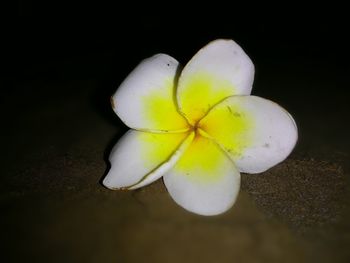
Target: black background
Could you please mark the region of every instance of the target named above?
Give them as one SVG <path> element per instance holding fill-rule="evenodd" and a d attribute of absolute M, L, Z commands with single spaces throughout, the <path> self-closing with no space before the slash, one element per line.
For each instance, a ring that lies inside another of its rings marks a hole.
<path fill-rule="evenodd" d="M 115 90 L 118 85 L 140 60 L 156 53 L 167 53 L 185 64 L 197 50 L 212 40 L 219 38 L 231 38 L 240 44 L 255 63 L 256 73 L 253 94 L 263 96 L 278 102 L 296 116 L 297 123 L 302 124 L 300 133 L 302 141 L 305 134 L 307 144 L 314 139 L 330 142 L 344 150 L 348 150 L 348 142 L 340 139 L 347 134 L 347 123 L 349 84 L 349 58 L 348 21 L 342 7 L 336 5 L 314 5 L 310 7 L 289 3 L 284 6 L 257 7 L 255 11 L 218 3 L 212 6 L 196 6 L 193 10 L 188 6 L 167 4 L 163 6 L 139 5 L 132 6 L 119 4 L 93 3 L 78 4 L 57 2 L 49 3 L 18 1 L 16 7 L 16 12 L 13 18 L 7 21 L 5 31 L 5 74 L 2 97 L 6 102 L 5 106 L 7 114 L 17 114 L 21 105 L 14 103 L 15 98 L 26 96 L 27 101 L 33 98 L 46 101 L 57 98 L 61 93 L 50 87 L 59 85 L 62 90 L 69 88 L 73 92 L 85 92 L 68 85 L 80 80 L 86 80 L 94 86 L 92 105 L 103 116 L 114 122 L 116 118 L 111 113 L 107 99 Z"/>

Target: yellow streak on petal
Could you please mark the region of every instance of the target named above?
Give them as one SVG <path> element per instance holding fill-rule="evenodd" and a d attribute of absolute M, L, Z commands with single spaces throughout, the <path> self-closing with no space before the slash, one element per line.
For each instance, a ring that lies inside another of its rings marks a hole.
<path fill-rule="evenodd" d="M 194 181 L 209 182 L 215 181 L 225 174 L 224 170 L 226 167 L 227 158 L 224 153 L 213 141 L 198 134 L 197 134 L 192 143 L 178 162 L 174 168 L 179 174 L 183 174 L 194 180 Z"/>
<path fill-rule="evenodd" d="M 188 127 L 187 121 L 178 113 L 176 106 L 174 102 L 174 85 L 172 80 L 167 80 L 164 84 L 164 88 L 158 88 L 150 92 L 142 98 L 142 106 L 143 118 L 150 122 L 150 126 L 155 127 L 161 130 L 177 130 L 184 129 Z"/>
<path fill-rule="evenodd" d="M 225 79 L 221 79 L 209 73 L 203 72 L 197 72 L 191 76 L 182 83 L 181 82 L 182 88 L 178 96 L 180 102 L 181 110 L 193 125 L 195 123 L 199 120 L 207 113 L 210 108 L 223 99 L 227 97 L 235 94 L 235 89 L 231 83 Z"/>
<path fill-rule="evenodd" d="M 238 157 L 242 156 L 245 149 L 251 145 L 253 141 L 254 123 L 254 117 L 238 105 L 229 105 L 225 104 L 223 105 L 219 105 L 212 109 L 207 116 L 204 117 L 200 122 L 198 126 L 202 129 L 224 148 L 231 155 Z"/>
<path fill-rule="evenodd" d="M 138 134 L 138 140 L 140 140 L 140 145 L 143 145 L 139 149 L 135 149 L 135 151 L 141 151 L 141 156 L 145 164 L 145 166 L 149 166 L 150 164 L 154 164 L 157 166 L 171 157 L 174 152 L 188 135 L 188 133 L 173 133 L 169 134 L 163 133 L 157 134 L 155 133 L 143 132 Z"/>

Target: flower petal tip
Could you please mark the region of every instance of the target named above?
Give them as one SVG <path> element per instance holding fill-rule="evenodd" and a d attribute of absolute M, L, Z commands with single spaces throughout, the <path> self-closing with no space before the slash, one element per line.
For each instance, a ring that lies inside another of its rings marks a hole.
<path fill-rule="evenodd" d="M 131 188 L 127 187 L 116 187 L 112 185 L 114 184 L 111 184 L 110 179 L 109 181 L 108 175 L 107 175 L 102 182 L 103 186 L 104 186 L 109 189 L 111 190 L 118 191 L 127 191 L 132 190 Z"/>
<path fill-rule="evenodd" d="M 110 179 L 108 175 L 108 173 L 103 180 L 102 182 L 103 186 L 104 186 L 109 189 L 112 190 L 118 190 L 118 188 L 113 186 L 111 183 Z"/>

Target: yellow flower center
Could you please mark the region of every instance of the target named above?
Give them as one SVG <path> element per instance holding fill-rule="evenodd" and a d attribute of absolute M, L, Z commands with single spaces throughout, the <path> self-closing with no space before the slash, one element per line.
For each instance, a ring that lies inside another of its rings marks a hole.
<path fill-rule="evenodd" d="M 171 93 L 174 84 L 168 80 L 165 84 L 172 88 L 164 89 L 160 92 L 157 90 L 148 93 L 143 96 L 143 117 L 156 126 L 174 127 L 174 129 L 162 130 L 165 133 L 146 137 L 147 141 L 154 140 L 153 149 L 142 149 L 145 163 L 152 161 L 164 159 L 168 160 L 175 152 L 190 134 L 194 132 L 193 140 L 191 144 L 180 159 L 176 167 L 183 171 L 191 169 L 195 169 L 202 178 L 207 178 L 209 181 L 223 173 L 219 172 L 221 166 L 225 159 L 222 156 L 224 150 L 235 158 L 238 158 L 243 155 L 245 149 L 251 144 L 254 122 L 252 116 L 238 105 L 234 105 L 220 106 L 219 102 L 224 98 L 230 96 L 229 92 L 228 83 L 210 78 L 210 76 L 205 74 L 196 74 L 187 85 L 186 93 L 182 98 L 182 104 L 180 105 L 181 115 L 175 102 L 175 95 Z M 216 90 L 220 90 L 220 93 L 215 93 Z M 210 102 L 204 105 L 204 101 Z M 146 138 L 140 138 L 143 142 Z"/>

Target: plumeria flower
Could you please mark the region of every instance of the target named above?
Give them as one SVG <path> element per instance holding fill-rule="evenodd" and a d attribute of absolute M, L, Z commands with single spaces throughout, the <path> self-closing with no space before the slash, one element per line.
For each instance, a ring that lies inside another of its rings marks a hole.
<path fill-rule="evenodd" d="M 109 159 L 112 166 L 102 184 L 111 189 L 122 189 L 133 190 L 149 184 L 162 177 L 169 193 L 176 203 L 189 211 L 203 215 L 215 215 L 225 212 L 235 203 L 240 187 L 240 173 L 261 173 L 284 160 L 291 152 L 297 142 L 297 127 L 290 114 L 274 102 L 255 96 L 250 96 L 254 75 L 254 64 L 235 41 L 218 39 L 210 43 L 198 52 L 182 70 L 176 59 L 164 54 L 158 54 L 142 61 L 122 83 L 111 99 L 112 107 L 121 120 L 131 129 L 122 137 L 112 150 Z"/>

